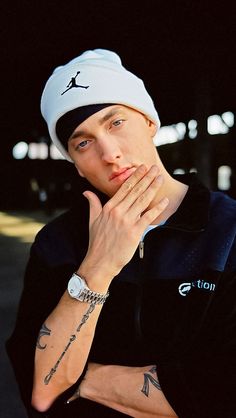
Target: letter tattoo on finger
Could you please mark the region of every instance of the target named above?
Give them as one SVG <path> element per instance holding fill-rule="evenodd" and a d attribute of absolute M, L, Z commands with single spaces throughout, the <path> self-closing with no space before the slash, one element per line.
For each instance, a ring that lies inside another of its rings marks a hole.
<path fill-rule="evenodd" d="M 157 378 L 157 374 L 156 377 L 156 378 L 149 374 L 150 373 L 155 374 L 156 372 L 156 366 L 153 366 L 149 371 L 144 373 L 144 383 L 142 388 L 141 391 L 147 398 L 149 395 L 149 382 L 156 388 L 159 390 L 161 390 L 161 387 Z"/>

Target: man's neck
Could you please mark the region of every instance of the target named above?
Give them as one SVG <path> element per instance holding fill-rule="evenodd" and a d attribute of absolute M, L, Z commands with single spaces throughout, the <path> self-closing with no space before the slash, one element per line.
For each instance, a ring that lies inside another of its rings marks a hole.
<path fill-rule="evenodd" d="M 169 198 L 169 203 L 165 210 L 154 220 L 152 224 L 159 224 L 164 221 L 166 221 L 169 217 L 175 213 L 180 205 L 186 194 L 189 186 L 175 179 L 165 172 L 163 175 L 164 180 L 163 184 L 161 188 L 157 193 L 157 194 L 151 205 L 152 207 L 165 197 Z"/>

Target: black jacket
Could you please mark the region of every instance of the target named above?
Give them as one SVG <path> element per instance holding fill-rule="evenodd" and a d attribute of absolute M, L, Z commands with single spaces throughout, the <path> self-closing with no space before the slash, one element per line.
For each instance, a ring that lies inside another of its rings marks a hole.
<path fill-rule="evenodd" d="M 144 239 L 144 257 L 140 259 L 139 248 L 128 264 L 113 281 L 110 287 L 110 295 L 101 312 L 88 361 L 106 364 L 118 364 L 132 366 L 155 364 L 162 389 L 166 397 L 180 418 L 235 418 L 236 414 L 236 273 L 236 253 L 235 244 L 236 222 L 236 202 L 222 193 L 209 191 L 199 183 L 195 175 L 179 177 L 181 182 L 189 184 L 189 189 L 177 212 L 163 225 L 149 232 Z M 85 418 L 125 416 L 100 405 L 81 399 L 68 405 L 64 403 L 74 388 L 70 389 L 60 397 L 46 414 L 39 414 L 30 407 L 35 346 L 40 327 L 59 300 L 66 287 L 71 274 L 77 269 L 86 254 L 88 243 L 88 206 L 81 201 L 79 207 L 75 207 L 45 226 L 38 234 L 32 247 L 25 277 L 25 282 L 14 332 L 7 343 L 7 349 L 13 365 L 23 400 L 30 416 L 67 417 L 81 417 Z"/>

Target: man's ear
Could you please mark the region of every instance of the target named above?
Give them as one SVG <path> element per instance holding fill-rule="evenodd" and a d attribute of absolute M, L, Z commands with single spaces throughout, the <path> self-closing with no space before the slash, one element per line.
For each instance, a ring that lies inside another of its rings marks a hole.
<path fill-rule="evenodd" d="M 147 122 L 150 129 L 151 135 L 151 137 L 154 137 L 156 135 L 157 131 L 157 126 L 154 122 L 149 119 L 147 119 Z"/>

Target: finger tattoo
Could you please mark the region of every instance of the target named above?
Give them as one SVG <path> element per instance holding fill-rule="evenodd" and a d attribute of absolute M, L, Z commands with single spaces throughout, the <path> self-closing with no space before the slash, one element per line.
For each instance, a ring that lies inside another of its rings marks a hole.
<path fill-rule="evenodd" d="M 144 395 L 148 397 L 149 395 L 149 382 L 156 388 L 161 391 L 161 387 L 158 380 L 157 376 L 156 374 L 156 378 L 151 375 L 156 373 L 156 366 L 153 366 L 149 371 L 144 373 L 144 382 L 141 392 L 145 394 Z"/>

